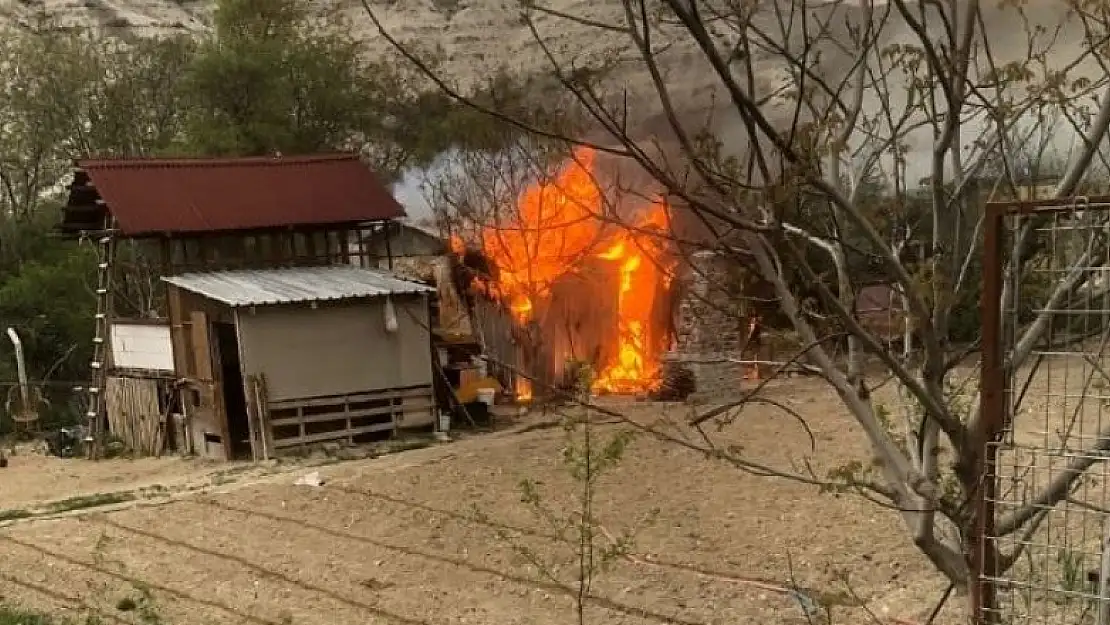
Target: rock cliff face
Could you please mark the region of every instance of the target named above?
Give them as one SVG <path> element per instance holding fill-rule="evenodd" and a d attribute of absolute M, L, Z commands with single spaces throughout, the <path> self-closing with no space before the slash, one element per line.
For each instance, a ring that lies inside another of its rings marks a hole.
<path fill-rule="evenodd" d="M 390 34 L 400 40 L 443 50 L 445 70 L 454 82 L 464 87 L 489 76 L 492 71 L 505 67 L 524 74 L 550 70 L 545 52 L 521 21 L 518 0 L 370 0 L 372 8 Z M 148 36 L 204 32 L 209 26 L 214 0 L 0 0 L 0 25 L 30 24 L 37 14 L 44 13 L 64 25 L 85 26 L 108 34 Z M 534 22 L 550 51 L 561 59 L 578 64 L 628 51 L 628 38 L 620 35 L 598 36 L 605 31 L 552 15 L 537 14 Z M 359 0 L 314 0 L 320 6 L 337 7 L 349 18 L 355 33 L 366 41 L 369 55 L 389 54 L 393 49 L 379 34 Z M 621 2 L 614 0 L 548 0 L 545 4 L 562 13 L 597 22 L 615 24 L 624 22 Z M 674 68 L 690 50 L 679 52 L 669 49 L 664 62 Z M 682 71 L 674 76 L 685 81 L 690 73 Z M 667 44 L 662 35 L 657 35 L 659 46 Z"/>

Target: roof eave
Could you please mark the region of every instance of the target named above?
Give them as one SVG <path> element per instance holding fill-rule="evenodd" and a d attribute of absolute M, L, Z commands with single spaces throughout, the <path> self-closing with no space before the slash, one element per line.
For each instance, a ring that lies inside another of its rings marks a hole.
<path fill-rule="evenodd" d="M 296 231 L 349 230 L 357 230 L 361 227 L 369 225 L 394 221 L 400 217 L 389 217 L 372 220 L 295 224 L 249 228 L 228 229 L 216 230 L 201 230 L 197 229 L 185 230 L 129 230 L 123 227 L 118 231 L 126 237 L 136 239 L 181 238 L 231 236 L 246 236 L 252 233 L 272 233 Z"/>
<path fill-rule="evenodd" d="M 315 298 L 288 300 L 267 300 L 245 303 L 231 302 L 210 297 L 199 293 L 194 293 L 212 300 L 230 308 L 240 310 L 261 307 L 300 306 L 318 304 L 345 303 L 366 300 L 370 300 L 388 297 L 411 296 L 418 296 L 429 295 L 430 291 L 396 291 L 389 293 L 372 294 L 337 297 Z"/>

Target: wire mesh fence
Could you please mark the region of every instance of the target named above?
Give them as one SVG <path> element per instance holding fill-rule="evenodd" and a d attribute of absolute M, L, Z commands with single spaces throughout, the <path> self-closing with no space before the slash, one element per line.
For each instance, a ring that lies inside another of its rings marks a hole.
<path fill-rule="evenodd" d="M 1001 216 L 1005 257 L 983 259 L 987 263 L 1004 263 L 1009 267 L 1002 286 L 1002 362 L 1005 384 L 1001 398 L 1002 429 L 988 453 L 987 470 L 993 487 L 986 490 L 992 522 L 986 525 L 985 548 L 993 551 L 993 568 L 982 573 L 993 587 L 992 600 L 983 606 L 982 622 L 1015 625 L 1088 623 L 1110 625 L 1110 551 L 1104 548 L 1110 537 L 1110 467 L 1104 462 L 1110 449 L 1110 205 L 1084 201 L 1036 210 L 1029 205 L 1016 207 Z"/>

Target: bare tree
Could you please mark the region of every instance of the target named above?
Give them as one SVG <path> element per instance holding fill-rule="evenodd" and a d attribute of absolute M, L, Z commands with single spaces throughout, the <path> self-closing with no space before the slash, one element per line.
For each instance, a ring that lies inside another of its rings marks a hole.
<path fill-rule="evenodd" d="M 865 434 L 876 461 L 837 473 L 837 483 L 899 509 L 914 544 L 960 589 L 970 586 L 976 523 L 969 504 L 979 490 L 982 453 L 991 430 L 979 412 L 953 396 L 960 366 L 972 350 L 953 341 L 953 314 L 977 285 L 984 198 L 1016 197 L 1032 163 L 1057 154 L 1064 163 L 1053 193 L 1062 198 L 1078 192 L 1091 171 L 1102 166 L 1110 104 L 1106 65 L 1110 4 L 1097 0 L 1073 0 L 1064 7 L 1008 2 L 986 6 L 975 0 L 805 3 L 788 0 L 761 3 L 699 0 L 619 0 L 608 22 L 559 10 L 538 1 L 524 2 L 521 16 L 550 63 L 551 72 L 594 123 L 592 132 L 573 139 L 638 165 L 666 190 L 671 201 L 715 227 L 714 249 L 752 257 L 761 277 L 773 286 L 779 305 L 804 346 L 804 357 L 820 371 Z M 899 352 L 856 318 L 850 254 L 864 254 L 902 297 L 908 340 Z M 632 69 L 621 85 L 579 81 L 582 66 L 547 44 L 538 17 L 626 42 L 620 63 Z M 872 401 L 873 378 L 863 370 L 874 362 L 899 386 L 906 407 L 900 424 Z M 1005 366 L 1009 372 L 1022 367 L 1048 327 L 1047 312 L 1026 322 Z M 382 35 L 454 97 L 470 100 L 385 30 L 367 2 L 363 3 Z M 1043 516 L 1033 504 L 999 520 L 998 531 L 1017 535 L 1033 531 Z M 693 102 L 689 64 L 677 73 L 668 58 L 697 59 L 697 73 L 715 94 Z M 560 130 L 484 107 L 489 114 L 536 136 L 560 136 Z M 1033 240 L 1031 224 L 1020 233 L 1006 272 L 1019 275 L 1033 255 L 1022 250 Z M 1076 276 L 1046 293 L 1056 303 L 1086 282 L 1079 269 L 1094 264 L 1075 255 Z M 1081 470 L 1029 500 L 1043 506 L 1062 501 Z M 819 296 L 821 316 L 795 288 L 788 269 L 803 272 Z M 836 357 L 827 328 L 814 320 L 819 316 L 848 337 L 847 357 Z M 864 196 L 868 179 L 882 179 L 881 202 Z M 695 425 L 728 416 L 726 405 L 693 419 Z M 655 119 L 631 112 L 651 94 Z M 1001 568 L 1011 566 L 1018 553 L 994 553 Z M 940 463 L 942 448 L 953 455 L 951 468 Z M 924 253 L 907 256 L 906 249 L 921 241 Z M 819 219 L 794 220 L 801 207 Z M 804 472 L 792 478 L 824 481 Z"/>

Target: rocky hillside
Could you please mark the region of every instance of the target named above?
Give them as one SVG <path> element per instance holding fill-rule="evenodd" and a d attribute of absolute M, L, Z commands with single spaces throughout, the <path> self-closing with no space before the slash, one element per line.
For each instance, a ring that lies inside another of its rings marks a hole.
<path fill-rule="evenodd" d="M 527 73 L 549 69 L 546 54 L 520 19 L 520 0 L 369 0 L 378 17 L 393 37 L 444 50 L 448 72 L 462 83 L 487 75 L 492 69 L 506 66 Z M 0 24 L 26 24 L 42 11 L 66 25 L 82 25 L 113 34 L 127 33 L 145 36 L 176 33 L 200 33 L 206 30 L 214 0 L 0 0 Z M 581 63 L 623 53 L 630 57 L 627 36 L 585 25 L 581 21 L 625 26 L 622 4 L 619 0 L 545 0 L 543 4 L 556 12 L 576 17 L 574 21 L 548 14 L 534 13 L 534 24 L 552 53 L 566 62 Z M 1052 47 L 1074 48 L 1063 55 L 1048 55 L 1074 58 L 1076 43 L 1053 32 L 1059 26 L 1075 28 L 1075 19 L 1068 15 L 1067 2 L 1048 0 L 1025 4 L 1026 18 L 1022 21 L 1013 10 L 998 3 L 984 3 L 984 19 L 995 57 L 1006 58 L 1011 47 L 1025 54 L 1025 30 L 1040 26 L 1050 34 L 1040 36 L 1043 42 L 1057 35 Z M 660 62 L 669 73 L 667 82 L 680 87 L 705 81 L 707 72 L 687 38 L 674 42 L 665 31 L 653 34 Z M 382 54 L 391 48 L 381 39 L 359 0 L 303 0 L 342 9 L 350 18 L 357 33 L 367 41 L 368 52 Z M 807 2 L 814 17 L 823 12 L 836 12 L 828 24 L 837 39 L 847 39 L 845 23 L 859 24 L 862 16 L 858 1 Z M 883 43 L 911 43 L 913 38 L 895 14 L 883 27 Z M 628 77 L 638 83 L 640 62 L 630 60 Z M 728 40 L 727 28 L 714 26 L 710 32 L 721 40 Z M 781 60 L 767 58 L 762 65 L 781 66 Z M 778 30 L 777 25 L 767 24 L 771 32 Z"/>
<path fill-rule="evenodd" d="M 444 74 L 464 89 L 504 67 L 524 75 L 551 71 L 546 52 L 520 18 L 520 0 L 369 0 L 385 29 L 399 40 L 442 49 Z M 629 89 L 629 112 L 643 123 L 659 119 L 659 109 L 650 78 L 624 34 L 582 24 L 586 21 L 623 26 L 625 22 L 620 0 L 545 0 L 544 5 L 575 20 L 548 14 L 534 14 L 534 26 L 550 51 L 566 66 L 587 64 L 602 58 L 623 60 L 609 84 L 616 89 Z M 983 3 L 983 13 L 992 60 L 999 65 L 1025 59 L 1031 46 L 1043 59 L 1029 69 L 1038 74 L 1066 68 L 1073 79 L 1082 74 L 1094 79 L 1105 74 L 1089 56 L 1083 59 L 1085 33 L 1062 0 L 1023 3 L 1024 18 L 1008 4 Z M 0 0 L 0 24 L 26 23 L 42 10 L 62 23 L 94 27 L 108 33 L 131 33 L 145 36 L 175 33 L 202 33 L 209 23 L 213 0 Z M 685 116 L 703 119 L 708 102 L 725 100 L 716 91 L 719 83 L 688 37 L 677 37 L 674 31 L 663 30 L 652 33 L 657 58 L 677 107 Z M 827 20 L 829 39 L 847 42 L 851 29 L 859 29 L 865 18 L 857 1 L 807 3 L 817 22 Z M 378 33 L 359 0 L 315 0 L 344 10 L 372 56 L 394 52 Z M 828 84 L 837 84 L 854 62 L 854 56 L 827 39 L 815 55 Z M 788 68 L 781 56 L 757 52 L 755 62 L 763 94 L 775 91 Z M 879 46 L 913 43 L 915 36 L 895 11 L 881 28 Z M 890 78 L 889 92 L 898 100 L 905 90 L 899 83 L 907 78 L 897 73 Z M 719 120 L 719 112 L 712 122 L 720 134 L 739 130 L 737 123 Z M 713 25 L 710 32 L 727 46 L 729 34 L 726 28 Z M 1040 28 L 1035 45 L 1029 46 L 1029 31 Z M 864 107 L 871 108 L 874 94 L 869 93 Z M 779 25 L 766 22 L 767 31 L 775 32 Z M 777 99 L 772 97 L 767 106 L 774 108 Z M 977 47 L 981 63 L 985 53 Z"/>
<path fill-rule="evenodd" d="M 102 29 L 111 32 L 132 32 L 143 35 L 178 32 L 199 31 L 205 27 L 207 2 L 203 0 L 0 0 L 0 21 L 10 24 L 26 23 L 40 13 L 44 12 L 65 25 L 77 25 Z"/>
<path fill-rule="evenodd" d="M 447 72 L 461 85 L 469 85 L 503 66 L 524 74 L 549 68 L 545 54 L 529 30 L 519 21 L 519 0 L 371 0 L 371 4 L 389 32 L 399 39 L 443 50 Z M 145 36 L 203 32 L 210 21 L 212 0 L 0 0 L 0 24 L 17 25 L 30 23 L 36 15 L 44 12 L 62 24 L 90 27 L 108 34 L 133 34 Z M 627 46 L 626 38 L 599 36 L 599 30 L 548 15 L 537 15 L 535 22 L 549 48 L 563 59 L 581 63 L 616 53 Z M 620 3 L 603 0 L 552 0 L 546 4 L 557 10 L 577 17 L 611 23 L 620 23 L 623 17 Z M 324 0 L 327 4 L 341 8 L 372 54 L 388 54 L 392 49 L 379 35 L 359 0 Z M 673 52 L 668 52 L 668 61 L 675 61 Z"/>
<path fill-rule="evenodd" d="M 542 60 L 541 51 L 526 28 L 521 25 L 517 0 L 372 0 L 371 4 L 391 33 L 402 39 L 443 48 L 451 62 L 478 72 L 487 67 L 516 64 L 525 66 Z M 210 20 L 213 0 L 0 0 L 0 24 L 27 24 L 42 12 L 63 24 L 90 27 L 111 34 L 129 33 L 144 36 L 205 31 Z M 597 37 L 583 38 L 591 30 L 585 27 L 574 27 L 565 21 L 541 16 L 537 21 L 554 48 L 579 52 L 606 49 L 606 44 Z M 561 11 L 590 19 L 613 20 L 619 16 L 619 3 L 572 0 L 556 0 L 550 5 Z M 339 7 L 349 16 L 356 31 L 366 38 L 370 47 L 385 48 L 359 0 L 317 0 L 322 4 Z"/>

